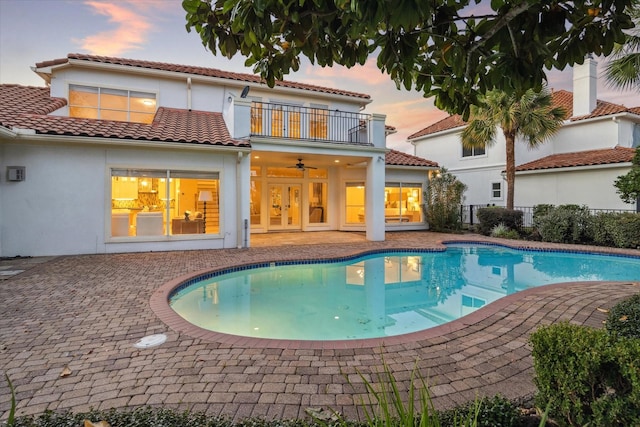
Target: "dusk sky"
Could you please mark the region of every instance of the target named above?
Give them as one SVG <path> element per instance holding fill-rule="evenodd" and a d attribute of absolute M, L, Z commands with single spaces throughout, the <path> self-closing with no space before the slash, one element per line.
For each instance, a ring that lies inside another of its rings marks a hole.
<path fill-rule="evenodd" d="M 82 53 L 208 67 L 231 71 L 252 73 L 251 68 L 244 67 L 244 57 L 236 56 L 231 60 L 213 55 L 203 47 L 196 32 L 187 33 L 185 26 L 185 14 L 179 0 L 0 0 L 0 82 L 37 86 L 43 86 L 44 82 L 30 69 L 35 63 L 65 57 L 70 53 Z M 434 107 L 432 100 L 426 99 L 419 93 L 396 89 L 395 84 L 375 66 L 375 58 L 371 58 L 364 67 L 349 69 L 339 66 L 328 68 L 313 66 L 305 59 L 298 73 L 287 76 L 289 80 L 370 94 L 373 100 L 364 112 L 386 114 L 386 123 L 397 128 L 398 132 L 388 138 L 388 147 L 411 153 L 414 148 L 406 142 L 406 137 L 447 115 Z M 600 78 L 597 98 L 630 106 L 640 106 L 640 94 L 614 91 L 606 87 Z M 571 69 L 560 72 L 556 71 L 548 74 L 550 88 L 571 90 Z"/>

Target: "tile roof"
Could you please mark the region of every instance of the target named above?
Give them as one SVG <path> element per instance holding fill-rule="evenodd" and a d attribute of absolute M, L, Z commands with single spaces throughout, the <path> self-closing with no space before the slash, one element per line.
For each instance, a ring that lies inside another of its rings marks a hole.
<path fill-rule="evenodd" d="M 466 123 L 462 119 L 461 115 L 451 115 L 419 131 L 412 134 L 407 137 L 409 139 L 414 139 L 423 136 L 440 132 L 455 128 L 464 126 Z"/>
<path fill-rule="evenodd" d="M 559 90 L 552 93 L 554 104 L 565 108 L 567 114 L 565 118 L 570 120 L 575 121 L 621 113 L 629 113 L 638 114 L 638 107 L 634 108 L 629 108 L 622 105 L 600 100 L 597 100 L 595 109 L 590 114 L 573 117 L 573 93 L 565 90 Z"/>
<path fill-rule="evenodd" d="M 233 140 L 230 136 L 221 113 L 182 110 L 163 107 L 158 108 L 153 122 L 148 124 L 46 115 L 66 105 L 66 100 L 50 97 L 49 88 L 2 84 L 0 88 L 0 125 L 10 129 L 14 128 L 33 129 L 39 134 L 113 138 L 146 141 L 160 141 L 243 147 L 250 147 L 248 141 Z"/>
<path fill-rule="evenodd" d="M 36 68 L 42 68 L 69 63 L 72 60 L 80 60 L 95 63 L 100 63 L 150 69 L 164 71 L 189 74 L 240 81 L 242 82 L 262 84 L 263 80 L 257 75 L 224 71 L 212 68 L 182 65 L 168 63 L 112 57 L 81 54 L 76 54 L 70 53 L 66 58 L 62 58 L 36 63 Z M 370 95 L 354 92 L 319 86 L 289 81 L 276 81 L 276 86 L 280 87 L 298 89 L 330 94 L 346 96 L 366 100 L 370 100 Z"/>
<path fill-rule="evenodd" d="M 564 108 L 566 112 L 565 120 L 576 121 L 605 116 L 623 113 L 628 113 L 640 115 L 640 106 L 631 108 L 601 100 L 597 100 L 596 107 L 590 114 L 581 116 L 573 117 L 573 93 L 565 90 L 560 90 L 552 92 L 553 103 Z M 409 140 L 455 128 L 465 126 L 466 124 L 459 115 L 451 115 L 439 121 L 408 136 Z"/>
<path fill-rule="evenodd" d="M 557 154 L 548 156 L 517 166 L 515 171 L 528 171 L 549 169 L 610 164 L 631 162 L 635 152 L 634 148 L 616 146 L 616 147 L 608 149 L 589 150 L 585 151 Z"/>
<path fill-rule="evenodd" d="M 411 155 L 410 155 L 393 149 L 386 153 L 385 160 L 385 165 L 402 166 L 431 167 L 439 167 L 437 163 L 423 158 Z"/>

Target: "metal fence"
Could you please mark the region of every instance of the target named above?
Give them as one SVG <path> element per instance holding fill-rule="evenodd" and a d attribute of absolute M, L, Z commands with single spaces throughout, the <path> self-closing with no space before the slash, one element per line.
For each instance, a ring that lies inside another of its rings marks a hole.
<path fill-rule="evenodd" d="M 487 207 L 497 207 L 494 205 L 485 204 L 487 205 L 461 205 L 460 212 L 460 216 L 463 224 L 469 228 L 479 223 L 477 215 L 478 210 Z M 534 207 L 526 207 L 516 206 L 513 210 L 523 211 L 523 227 L 533 227 L 533 219 Z M 600 213 L 622 213 L 624 212 L 637 213 L 637 210 L 630 209 L 626 210 L 616 209 L 589 209 L 590 213 L 593 215 Z"/>
<path fill-rule="evenodd" d="M 368 144 L 370 140 L 370 115 L 366 114 L 316 108 L 310 108 L 292 105 L 257 102 L 253 102 L 251 109 L 251 136 L 291 139 L 300 139 L 355 144 Z"/>

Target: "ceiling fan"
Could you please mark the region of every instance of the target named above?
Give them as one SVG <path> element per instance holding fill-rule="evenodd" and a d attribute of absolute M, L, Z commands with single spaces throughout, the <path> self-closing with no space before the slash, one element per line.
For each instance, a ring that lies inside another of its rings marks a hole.
<path fill-rule="evenodd" d="M 317 169 L 317 167 L 307 166 L 303 163 L 301 158 L 298 158 L 298 163 L 293 166 L 289 166 L 289 168 L 295 168 L 299 170 L 303 171 L 307 169 Z"/>

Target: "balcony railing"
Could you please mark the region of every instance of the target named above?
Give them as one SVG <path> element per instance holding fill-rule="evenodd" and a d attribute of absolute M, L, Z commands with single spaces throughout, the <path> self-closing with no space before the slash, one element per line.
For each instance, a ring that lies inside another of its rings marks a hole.
<path fill-rule="evenodd" d="M 251 109 L 251 135 L 274 138 L 297 139 L 365 145 L 370 144 L 370 116 L 365 114 L 330 110 L 319 108 L 312 108 L 282 104 L 253 102 Z"/>

